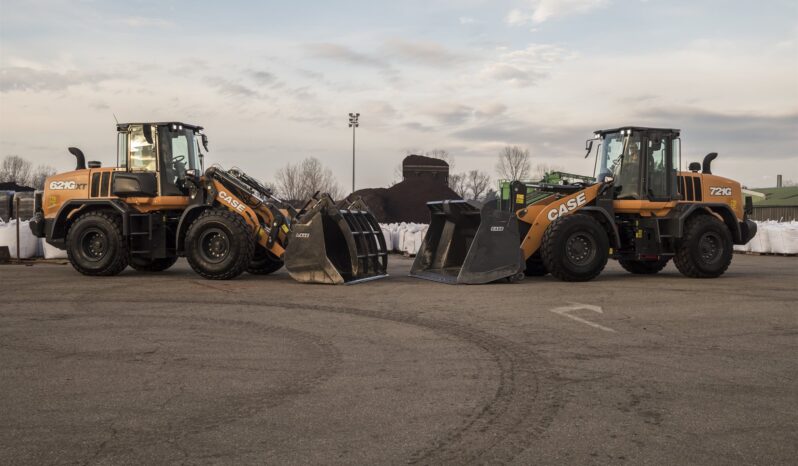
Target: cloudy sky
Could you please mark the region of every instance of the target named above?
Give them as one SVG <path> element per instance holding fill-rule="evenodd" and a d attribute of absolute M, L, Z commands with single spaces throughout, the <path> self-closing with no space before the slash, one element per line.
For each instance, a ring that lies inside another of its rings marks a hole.
<path fill-rule="evenodd" d="M 388 185 L 406 150 L 446 149 L 455 155 L 457 171 L 479 168 L 493 173 L 497 151 L 507 143 L 529 147 L 535 162 L 590 174 L 594 163 L 583 159 L 584 140 L 596 129 L 631 124 L 682 128 L 685 165 L 714 150 L 720 153 L 714 172 L 738 179 L 750 186 L 774 186 L 777 172 L 798 182 L 798 3 L 793 0 L 742 1 L 726 0 L 544 0 L 262 1 L 89 1 L 0 0 L 0 156 L 15 154 L 65 170 L 74 164 L 65 147 L 80 146 L 90 159 L 115 162 L 114 115 L 121 121 L 177 120 L 204 125 L 211 141 L 211 162 L 239 166 L 266 180 L 282 165 L 313 155 L 332 169 L 343 186 L 351 185 L 351 132 L 347 127 L 347 112 L 361 112 L 358 134 L 358 187 Z"/>

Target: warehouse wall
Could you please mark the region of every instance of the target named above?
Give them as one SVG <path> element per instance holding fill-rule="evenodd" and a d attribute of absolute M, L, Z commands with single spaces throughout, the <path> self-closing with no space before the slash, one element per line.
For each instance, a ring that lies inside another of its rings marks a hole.
<path fill-rule="evenodd" d="M 758 221 L 774 220 L 789 221 L 798 220 L 798 206 L 787 206 L 765 207 L 759 207 L 755 206 L 751 218 Z"/>

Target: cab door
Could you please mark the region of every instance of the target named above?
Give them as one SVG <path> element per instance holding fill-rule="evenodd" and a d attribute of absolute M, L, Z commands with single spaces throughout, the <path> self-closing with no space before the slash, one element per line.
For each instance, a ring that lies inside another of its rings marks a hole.
<path fill-rule="evenodd" d="M 678 198 L 676 182 L 677 167 L 674 167 L 673 140 L 671 133 L 650 132 L 644 140 L 644 149 L 643 166 L 644 170 L 643 185 L 644 199 L 654 202 L 667 202 Z"/>

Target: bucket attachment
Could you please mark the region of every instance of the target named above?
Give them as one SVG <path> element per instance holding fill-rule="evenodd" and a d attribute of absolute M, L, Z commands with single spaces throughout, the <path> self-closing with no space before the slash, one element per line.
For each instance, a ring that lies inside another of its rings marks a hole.
<path fill-rule="evenodd" d="M 410 276 L 451 284 L 482 284 L 513 276 L 524 271 L 525 265 L 520 247 L 520 238 L 517 219 L 514 212 L 497 210 L 494 203 L 483 204 L 475 201 L 447 200 L 427 203 L 431 216 L 431 222 L 420 249 L 411 268 Z"/>
<path fill-rule="evenodd" d="M 345 208 L 338 208 L 328 195 L 314 196 L 314 197 L 292 222 L 288 243 L 284 257 L 286 268 L 293 279 L 305 283 L 350 284 L 381 278 L 387 276 L 387 248 L 382 231 L 376 219 L 367 209 L 361 199 Z"/>

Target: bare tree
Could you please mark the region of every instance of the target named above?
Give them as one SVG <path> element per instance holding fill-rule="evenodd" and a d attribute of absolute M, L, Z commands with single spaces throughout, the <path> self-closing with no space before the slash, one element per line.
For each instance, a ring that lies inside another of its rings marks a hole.
<path fill-rule="evenodd" d="M 449 174 L 449 187 L 455 192 L 462 198 L 467 198 L 468 190 L 467 182 L 465 174 Z"/>
<path fill-rule="evenodd" d="M 405 150 L 405 155 L 421 155 L 432 158 L 439 159 L 445 161 L 449 165 L 450 171 L 453 171 L 455 162 L 454 157 L 447 149 L 436 148 L 428 151 L 423 151 L 419 149 L 409 149 Z"/>
<path fill-rule="evenodd" d="M 455 161 L 453 155 L 444 149 L 437 148 L 430 151 L 425 152 L 425 156 L 445 161 L 449 166 L 450 173 L 454 170 Z"/>
<path fill-rule="evenodd" d="M 30 177 L 30 186 L 38 190 L 44 189 L 45 181 L 48 177 L 55 175 L 57 173 L 55 169 L 48 165 L 38 165 Z"/>
<path fill-rule="evenodd" d="M 0 165 L 0 182 L 6 182 L 15 183 L 19 185 L 26 186 L 31 182 L 31 175 L 32 167 L 30 162 L 16 155 L 10 155 L 5 157 Z"/>
<path fill-rule="evenodd" d="M 288 164 L 276 172 L 276 185 L 278 193 L 287 200 L 304 200 L 309 198 L 317 191 L 330 194 L 335 199 L 342 197 L 343 192 L 329 168 L 325 168 L 317 158 L 310 157 L 296 164 Z"/>
<path fill-rule="evenodd" d="M 471 170 L 466 174 L 467 182 L 467 187 L 471 194 L 471 199 L 480 199 L 487 190 L 490 184 L 490 176 L 485 172 L 477 170 Z"/>
<path fill-rule="evenodd" d="M 563 171 L 562 167 L 556 165 L 552 165 L 545 163 L 537 163 L 532 173 L 532 178 L 536 180 L 543 180 L 546 174 L 555 171 Z"/>
<path fill-rule="evenodd" d="M 496 170 L 500 177 L 510 180 L 519 180 L 528 178 L 531 170 L 529 149 L 523 149 L 517 146 L 506 146 L 499 154 L 499 159 L 496 166 Z"/>

